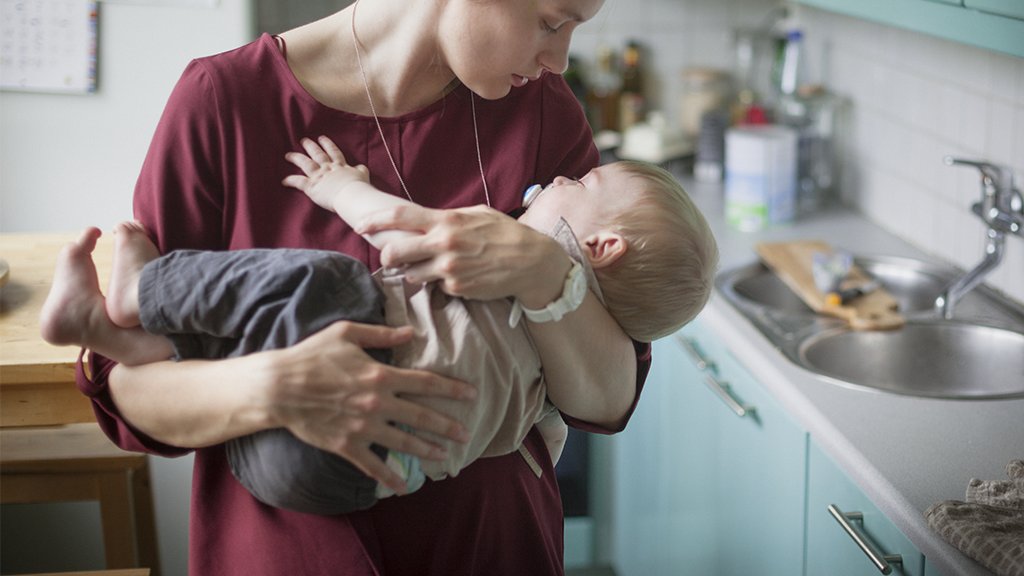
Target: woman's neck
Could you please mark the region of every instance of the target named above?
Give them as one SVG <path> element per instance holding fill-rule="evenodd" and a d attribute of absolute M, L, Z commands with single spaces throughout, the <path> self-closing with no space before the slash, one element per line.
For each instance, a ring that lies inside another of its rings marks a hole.
<path fill-rule="evenodd" d="M 436 39 L 437 4 L 433 2 L 396 2 L 392 0 L 361 0 L 356 4 L 321 20 L 282 34 L 288 44 L 288 62 L 298 79 L 313 96 L 326 105 L 352 112 L 369 115 L 371 111 L 365 92 L 369 89 L 377 115 L 383 117 L 396 116 L 417 110 L 438 100 L 454 80 L 454 76 L 443 61 Z M 353 10 L 355 10 L 355 34 L 358 41 L 358 59 L 353 38 Z M 360 61 L 366 78 L 366 87 L 360 70 Z"/>

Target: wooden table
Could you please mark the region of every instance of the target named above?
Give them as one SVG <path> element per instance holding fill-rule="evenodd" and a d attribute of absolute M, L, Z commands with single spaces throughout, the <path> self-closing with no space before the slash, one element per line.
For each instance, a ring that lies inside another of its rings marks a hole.
<path fill-rule="evenodd" d="M 38 314 L 49 290 L 57 255 L 62 247 L 78 234 L 0 234 L 0 258 L 9 266 L 8 276 L 0 292 L 0 503 L 24 503 L 99 500 L 107 568 L 151 568 L 153 576 L 159 576 L 154 519 L 147 456 L 123 451 L 109 441 L 96 424 L 90 401 L 76 389 L 74 369 L 80 350 L 74 347 L 55 347 L 44 342 L 39 335 Z M 94 255 L 103 288 L 109 274 L 112 244 L 108 234 L 100 240 Z"/>

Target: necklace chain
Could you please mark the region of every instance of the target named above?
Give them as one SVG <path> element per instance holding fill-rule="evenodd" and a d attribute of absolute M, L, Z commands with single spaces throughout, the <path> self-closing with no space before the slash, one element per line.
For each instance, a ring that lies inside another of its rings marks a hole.
<path fill-rule="evenodd" d="M 357 62 L 371 112 L 389 160 L 398 179 L 402 189 L 408 199 L 415 203 L 398 168 L 390 149 L 373 102 L 364 67 L 362 63 L 355 27 L 355 21 L 356 9 L 359 4 L 358 0 L 353 5 L 351 24 L 351 31 Z M 486 205 L 492 207 L 480 149 L 474 93 L 468 89 L 470 95 L 476 152 L 485 199 Z"/>

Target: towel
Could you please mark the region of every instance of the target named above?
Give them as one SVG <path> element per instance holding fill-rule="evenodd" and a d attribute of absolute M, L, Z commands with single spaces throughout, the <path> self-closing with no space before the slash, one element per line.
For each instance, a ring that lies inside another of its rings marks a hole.
<path fill-rule="evenodd" d="M 949 543 L 999 576 L 1024 576 L 1024 460 L 1013 460 L 1005 467 L 1010 481 L 971 479 L 967 487 L 965 501 L 948 500 L 934 505 L 925 512 L 929 525 Z"/>

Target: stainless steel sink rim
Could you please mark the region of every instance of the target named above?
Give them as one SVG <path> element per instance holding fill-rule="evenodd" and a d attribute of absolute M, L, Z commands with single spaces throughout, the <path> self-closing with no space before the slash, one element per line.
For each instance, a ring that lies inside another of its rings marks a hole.
<path fill-rule="evenodd" d="M 986 389 L 969 386 L 941 386 L 930 388 L 916 384 L 887 381 L 862 382 L 843 371 L 815 365 L 807 356 L 807 351 L 829 339 L 867 339 L 871 336 L 854 336 L 863 333 L 851 331 L 843 321 L 815 314 L 759 261 L 722 272 L 716 280 L 716 287 L 736 309 L 749 320 L 793 363 L 832 383 L 862 390 L 926 397 L 968 400 L 1024 397 L 1024 368 L 1019 376 L 1011 370 L 1007 375 L 1007 384 L 998 383 Z M 854 262 L 876 277 L 901 300 L 901 310 L 906 318 L 908 332 L 923 329 L 933 331 L 967 330 L 998 331 L 1019 342 L 1021 362 L 1024 362 L 1024 308 L 1004 298 L 984 285 L 973 290 L 957 309 L 957 318 L 944 321 L 930 304 L 946 285 L 960 273 L 954 268 L 913 259 L 885 256 L 860 256 Z M 752 280 L 760 290 L 776 291 L 759 301 L 740 291 Z M 904 287 L 892 285 L 900 275 L 904 275 Z M 913 285 L 914 279 L 927 281 Z"/>
<path fill-rule="evenodd" d="M 959 322 L 914 321 L 895 331 L 857 332 L 842 328 L 829 329 L 802 340 L 796 352 L 800 365 L 849 386 L 914 396 L 954 399 L 995 399 L 1024 397 L 1024 333 L 982 325 Z M 885 347 L 891 355 L 904 355 L 900 362 L 855 362 L 847 359 L 859 352 L 857 347 L 870 354 L 873 347 Z M 985 374 L 964 374 L 964 364 L 953 347 L 966 347 L 965 354 L 983 354 L 986 358 L 974 363 L 985 365 Z M 938 348 L 938 352 L 914 358 L 905 356 L 914 348 L 923 344 Z M 906 377 L 906 372 L 914 372 L 918 378 Z M 971 378 L 982 378 L 983 382 L 972 382 Z M 857 383 L 868 379 L 871 384 Z M 972 340 L 985 339 L 983 343 Z"/>

